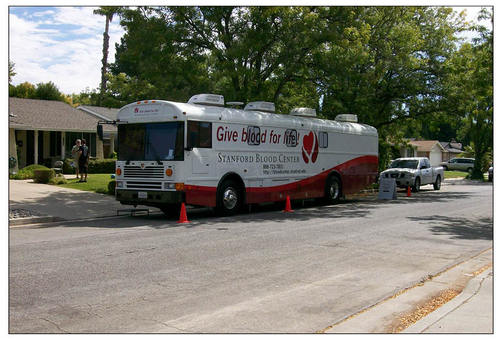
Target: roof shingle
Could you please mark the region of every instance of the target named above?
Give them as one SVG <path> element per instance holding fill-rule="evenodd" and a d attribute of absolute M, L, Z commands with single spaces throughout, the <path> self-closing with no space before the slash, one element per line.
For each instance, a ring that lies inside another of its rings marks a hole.
<path fill-rule="evenodd" d="M 98 118 L 84 111 L 76 109 L 66 103 L 58 101 L 18 98 L 9 97 L 9 125 L 14 128 L 30 130 L 72 131 L 91 132 L 96 132 Z M 116 131 L 116 127 L 111 125 L 104 125 L 104 131 Z"/>

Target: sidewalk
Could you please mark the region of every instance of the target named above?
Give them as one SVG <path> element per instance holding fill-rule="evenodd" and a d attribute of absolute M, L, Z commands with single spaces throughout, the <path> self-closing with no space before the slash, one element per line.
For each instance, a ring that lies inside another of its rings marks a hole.
<path fill-rule="evenodd" d="M 56 221 L 90 219 L 116 216 L 119 209 L 129 209 L 134 207 L 123 205 L 115 200 L 114 196 L 60 187 L 60 186 L 41 184 L 35 183 L 31 180 L 9 180 L 9 226 L 15 226 Z M 154 208 L 142 206 L 136 207 L 148 209 L 152 212 L 159 212 L 159 210 Z"/>
<path fill-rule="evenodd" d="M 338 322 L 324 331 L 326 333 L 454 333 L 480 333 L 493 334 L 493 282 L 492 249 L 489 249 L 472 258 L 449 269 L 435 275 L 424 282 L 416 284 L 398 294 L 362 311 L 355 315 Z M 415 320 L 425 313 L 426 307 L 434 305 L 440 307 L 411 324 L 408 320 Z M 460 293 L 446 303 L 440 305 L 439 300 L 451 292 Z"/>

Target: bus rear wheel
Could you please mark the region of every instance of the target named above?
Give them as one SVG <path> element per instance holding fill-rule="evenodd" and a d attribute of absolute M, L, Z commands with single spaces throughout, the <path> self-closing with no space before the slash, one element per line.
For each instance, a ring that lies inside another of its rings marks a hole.
<path fill-rule="evenodd" d="M 239 212 L 242 206 L 243 201 L 242 188 L 235 182 L 231 180 L 225 180 L 221 185 L 218 191 L 217 195 L 216 210 L 219 215 L 228 216 L 233 215 Z"/>
<path fill-rule="evenodd" d="M 325 199 L 326 203 L 331 204 L 337 204 L 340 199 L 342 191 L 341 188 L 341 184 L 339 178 L 335 176 L 331 176 L 327 179 L 325 189 Z"/>

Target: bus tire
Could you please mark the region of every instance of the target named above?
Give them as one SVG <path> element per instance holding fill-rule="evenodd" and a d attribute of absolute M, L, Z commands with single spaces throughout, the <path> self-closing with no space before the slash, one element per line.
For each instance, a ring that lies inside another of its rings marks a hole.
<path fill-rule="evenodd" d="M 233 215 L 239 212 L 243 204 L 243 198 L 242 189 L 240 185 L 231 179 L 228 179 L 223 181 L 219 188 L 217 192 L 216 203 L 216 210 L 218 215 L 227 216 Z"/>
<path fill-rule="evenodd" d="M 325 202 L 328 204 L 337 204 L 342 196 L 342 189 L 340 180 L 337 176 L 333 175 L 327 179 L 325 187 Z"/>

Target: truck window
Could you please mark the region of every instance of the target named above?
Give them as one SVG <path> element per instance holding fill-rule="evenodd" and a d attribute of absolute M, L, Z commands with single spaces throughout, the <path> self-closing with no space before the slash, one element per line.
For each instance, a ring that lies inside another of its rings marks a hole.
<path fill-rule="evenodd" d="M 212 123 L 208 122 L 188 121 L 188 147 L 195 148 L 212 148 Z"/>

